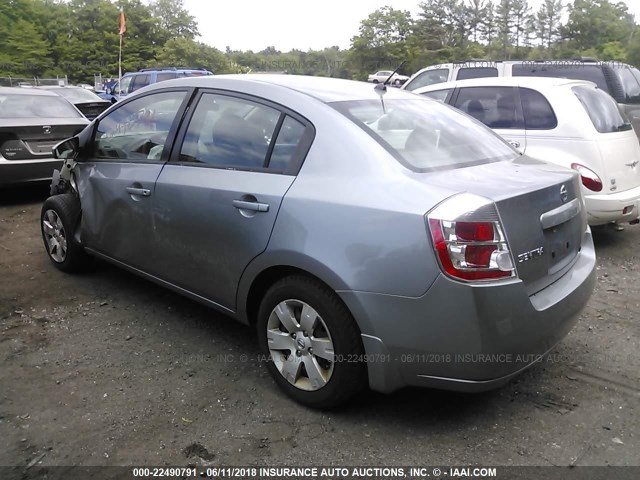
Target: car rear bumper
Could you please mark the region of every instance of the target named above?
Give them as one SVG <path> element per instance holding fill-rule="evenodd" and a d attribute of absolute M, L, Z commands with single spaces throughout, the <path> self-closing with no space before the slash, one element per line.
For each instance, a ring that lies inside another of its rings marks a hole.
<path fill-rule="evenodd" d="M 527 296 L 525 285 L 519 280 L 473 286 L 453 281 L 441 275 L 424 296 L 417 298 L 401 297 L 361 292 L 340 292 L 341 296 L 359 323 L 365 348 L 371 389 L 388 392 L 410 385 L 465 391 L 480 391 L 500 386 L 523 370 L 542 359 L 573 328 L 595 285 L 595 253 L 590 231 L 585 234 L 582 249 L 571 269 L 561 278 L 535 295 Z"/>
<path fill-rule="evenodd" d="M 606 224 L 612 222 L 616 222 L 620 223 L 632 221 L 640 217 L 640 187 L 624 191 L 608 194 L 594 195 L 585 195 L 585 203 L 588 214 L 588 223 L 593 226 Z M 632 207 L 625 215 L 623 212 L 626 207 Z"/>
<path fill-rule="evenodd" d="M 54 159 L 34 160 L 10 160 L 0 159 L 0 187 L 4 186 L 43 181 L 49 181 L 51 180 L 54 169 L 60 170 L 62 166 L 62 161 Z"/>

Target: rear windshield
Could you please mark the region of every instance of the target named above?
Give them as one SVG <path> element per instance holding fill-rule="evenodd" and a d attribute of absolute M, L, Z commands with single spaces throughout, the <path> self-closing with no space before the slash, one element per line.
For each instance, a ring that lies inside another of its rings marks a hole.
<path fill-rule="evenodd" d="M 331 103 L 331 105 L 363 129 L 405 166 L 416 172 L 425 172 L 465 167 L 497 161 L 513 159 L 517 157 L 517 153 L 489 129 L 470 117 L 460 113 L 452 108 L 430 99 L 417 97 L 416 99 L 386 100 L 383 105 L 380 100 L 367 100 Z"/>
<path fill-rule="evenodd" d="M 103 101 L 97 95 L 86 89 L 82 88 L 71 88 L 64 87 L 56 89 L 52 89 L 50 90 L 64 97 L 73 103 L 94 102 L 99 101 Z"/>
<path fill-rule="evenodd" d="M 601 65 L 585 65 L 577 63 L 542 64 L 528 63 L 524 64 L 514 64 L 512 67 L 512 76 L 519 76 L 555 77 L 559 78 L 576 79 L 590 81 L 594 83 L 601 89 L 608 93 L 609 90 Z"/>
<path fill-rule="evenodd" d="M 55 96 L 33 95 L 23 95 L 7 94 L 5 95 L 0 95 L 0 118 L 75 118 L 82 116 L 68 101 L 63 98 Z"/>
<path fill-rule="evenodd" d="M 607 94 L 599 89 L 587 86 L 573 86 L 572 90 L 580 101 L 587 112 L 596 130 L 601 133 L 609 133 L 623 131 L 632 129 L 631 124 L 626 122 L 622 117 L 615 101 Z"/>

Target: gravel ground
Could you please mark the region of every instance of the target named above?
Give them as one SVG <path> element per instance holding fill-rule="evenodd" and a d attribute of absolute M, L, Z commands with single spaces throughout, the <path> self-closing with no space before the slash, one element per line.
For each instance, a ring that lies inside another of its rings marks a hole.
<path fill-rule="evenodd" d="M 595 231 L 599 260 L 597 289 L 576 327 L 548 359 L 497 391 L 473 395 L 457 394 L 421 389 L 406 389 L 388 396 L 368 392 L 347 408 L 328 413 L 309 410 L 289 401 L 279 392 L 264 367 L 256 361 L 257 347 L 253 331 L 204 307 L 102 262 L 89 274 L 74 276 L 57 272 L 45 255 L 39 231 L 39 210 L 47 189 L 0 192 L 0 461 L 0 465 L 25 466 L 42 454 L 41 465 L 312 465 L 453 465 L 640 465 L 640 351 L 639 347 L 640 227 L 628 227 L 622 233 L 607 229 Z"/>

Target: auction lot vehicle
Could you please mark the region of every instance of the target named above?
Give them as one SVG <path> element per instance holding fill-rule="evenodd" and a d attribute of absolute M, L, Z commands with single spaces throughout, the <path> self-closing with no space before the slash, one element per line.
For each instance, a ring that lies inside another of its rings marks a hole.
<path fill-rule="evenodd" d="M 81 131 L 89 123 L 78 110 L 66 100 L 53 93 L 33 88 L 0 87 L 0 187 L 15 184 L 50 180 L 54 170 L 62 165 L 61 161 L 53 157 L 52 148 L 61 141 Z"/>
<path fill-rule="evenodd" d="M 313 407 L 328 408 L 347 401 L 366 386 L 386 393 L 410 384 L 473 392 L 502 385 L 554 347 L 571 329 L 595 286 L 595 254 L 576 171 L 522 157 L 481 123 L 435 101 L 395 89 L 344 80 L 284 75 L 232 75 L 173 80 L 145 88 L 113 107 L 80 134 L 56 146 L 56 156 L 66 159 L 60 180 L 51 187 L 59 193 L 43 203 L 41 221 L 43 240 L 52 263 L 63 272 L 83 269 L 90 255 L 105 259 L 256 327 L 261 353 L 276 383 L 293 399 Z"/>
<path fill-rule="evenodd" d="M 205 76 L 214 75 L 210 71 L 200 68 L 168 67 L 170 68 L 148 68 L 142 69 L 138 72 L 127 73 L 122 78 L 120 82 L 116 82 L 106 93 L 107 97 L 104 96 L 100 97 L 110 100 L 114 102 L 148 85 L 177 78 Z"/>
<path fill-rule="evenodd" d="M 593 226 L 616 222 L 628 222 L 637 223 L 640 216 L 640 144 L 630 123 L 624 120 L 612 98 L 591 82 L 549 78 L 513 77 L 509 78 L 487 78 L 444 83 L 418 89 L 413 92 L 444 101 L 470 115 L 494 130 L 520 151 L 530 157 L 575 169 L 581 176 L 589 224 Z"/>
<path fill-rule="evenodd" d="M 87 119 L 92 120 L 105 110 L 111 106 L 111 102 L 104 100 L 91 91 L 85 88 L 79 86 L 75 87 L 69 86 L 45 86 L 37 88 L 49 90 L 57 94 L 66 99 L 76 107 Z"/>
<path fill-rule="evenodd" d="M 412 91 L 418 88 L 450 81 L 490 77 L 549 77 L 591 81 L 615 99 L 622 113 L 632 124 L 636 133 L 640 138 L 640 71 L 632 65 L 611 61 L 598 61 L 591 59 L 540 61 L 478 61 L 458 62 L 431 66 L 421 70 L 412 76 L 401 88 Z"/>
<path fill-rule="evenodd" d="M 375 73 L 368 76 L 368 82 L 376 83 L 385 83 L 391 77 L 388 83 L 397 86 L 404 84 L 410 77 L 402 75 L 392 72 L 394 71 L 379 71 Z"/>

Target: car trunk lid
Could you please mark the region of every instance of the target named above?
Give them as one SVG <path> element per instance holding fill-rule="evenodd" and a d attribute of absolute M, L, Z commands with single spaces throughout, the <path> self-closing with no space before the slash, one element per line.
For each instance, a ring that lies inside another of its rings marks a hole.
<path fill-rule="evenodd" d="M 56 119 L 50 123 L 42 119 L 33 121 L 18 120 L 23 124 L 19 126 L 6 126 L 0 125 L 0 155 L 7 160 L 23 160 L 47 158 L 52 158 L 52 148 L 58 143 L 75 135 L 86 126 L 86 120 L 78 118 L 67 121 Z"/>
<path fill-rule="evenodd" d="M 639 187 L 640 185 L 640 144 L 634 132 L 631 130 L 622 132 L 599 134 L 597 144 L 601 155 L 603 168 L 599 174 L 602 174 L 603 186 L 603 193 L 620 192 Z"/>
<path fill-rule="evenodd" d="M 514 262 L 518 276 L 526 286 L 527 292 L 531 295 L 541 290 L 562 276 L 570 267 L 581 249 L 581 244 L 587 225 L 586 212 L 580 190 L 580 179 L 576 173 L 568 169 L 522 157 L 514 162 L 498 162 L 428 174 L 428 182 L 457 192 L 468 192 L 493 200 L 496 205 Z"/>

